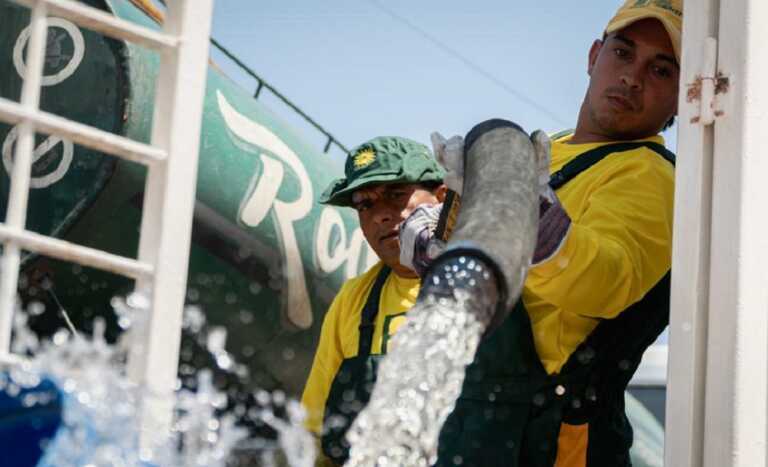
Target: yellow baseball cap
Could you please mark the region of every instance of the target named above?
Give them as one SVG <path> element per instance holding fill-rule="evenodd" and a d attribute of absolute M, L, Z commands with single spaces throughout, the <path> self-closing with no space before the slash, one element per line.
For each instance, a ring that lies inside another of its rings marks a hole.
<path fill-rule="evenodd" d="M 678 63 L 680 62 L 683 9 L 683 0 L 626 0 L 623 5 L 609 22 L 604 33 L 609 34 L 625 28 L 633 23 L 643 19 L 652 18 L 659 20 L 663 25 L 667 31 L 671 40 Z"/>

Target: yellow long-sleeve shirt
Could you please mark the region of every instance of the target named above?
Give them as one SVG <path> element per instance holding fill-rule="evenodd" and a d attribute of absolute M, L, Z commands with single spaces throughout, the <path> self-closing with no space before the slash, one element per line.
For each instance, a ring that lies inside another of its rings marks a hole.
<path fill-rule="evenodd" d="M 674 169 L 672 165 L 649 148 L 641 148 L 612 154 L 579 175 L 557 191 L 557 196 L 573 222 L 560 251 L 546 262 L 530 269 L 525 283 L 523 299 L 531 319 L 537 352 L 548 373 L 558 372 L 571 354 L 595 328 L 601 319 L 611 318 L 642 298 L 663 276 L 670 268 L 673 223 Z M 553 141 L 551 169 L 552 174 L 584 152 L 609 143 L 570 144 L 571 135 Z M 658 136 L 644 140 L 663 144 L 663 139 Z"/>
<path fill-rule="evenodd" d="M 562 247 L 551 259 L 530 269 L 523 292 L 523 299 L 531 319 L 536 348 L 546 370 L 551 373 L 558 372 L 570 355 L 591 332 L 601 319 L 613 317 L 641 298 L 670 268 L 673 203 L 673 167 L 655 152 L 644 147 L 610 155 L 558 190 L 557 195 L 573 222 Z M 320 432 L 325 404 L 332 382 L 343 360 L 357 355 L 360 314 L 381 263 L 364 274 L 345 283 L 326 315 L 313 366 L 301 400 L 309 414 L 308 427 L 316 433 Z M 417 279 L 404 279 L 391 274 L 382 292 L 382 302 L 373 337 L 372 353 L 377 354 L 415 301 L 419 285 Z M 555 172 L 577 156 L 603 144 L 569 144 L 569 136 L 553 141 L 551 172 Z M 663 144 L 661 136 L 646 140 Z"/>

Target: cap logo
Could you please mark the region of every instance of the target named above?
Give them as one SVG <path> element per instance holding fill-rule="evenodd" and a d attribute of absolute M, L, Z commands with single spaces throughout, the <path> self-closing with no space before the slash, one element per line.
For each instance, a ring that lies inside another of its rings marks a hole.
<path fill-rule="evenodd" d="M 361 169 L 370 166 L 374 162 L 376 158 L 376 154 L 374 150 L 370 148 L 366 148 L 359 151 L 353 158 L 353 162 L 355 169 Z"/>
<path fill-rule="evenodd" d="M 639 8 L 651 6 L 655 6 L 662 9 L 669 11 L 678 16 L 682 16 L 682 12 L 675 8 L 672 4 L 671 0 L 636 0 L 634 4 L 629 8 Z"/>

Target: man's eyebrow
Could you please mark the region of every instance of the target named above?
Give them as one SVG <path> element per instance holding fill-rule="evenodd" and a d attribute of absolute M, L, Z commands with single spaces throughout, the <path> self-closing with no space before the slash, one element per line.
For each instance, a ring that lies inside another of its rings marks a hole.
<path fill-rule="evenodd" d="M 674 57 L 668 55 L 662 54 L 657 54 L 656 57 L 657 60 L 668 62 L 674 66 L 679 69 L 680 67 L 679 63 L 677 61 Z"/>
<path fill-rule="evenodd" d="M 678 61 L 672 56 L 664 54 L 657 54 L 656 59 L 670 63 L 679 69 L 680 67 Z M 620 34 L 617 34 L 612 37 L 628 46 L 634 48 L 636 47 L 636 43 L 630 39 L 625 37 Z"/>
<path fill-rule="evenodd" d="M 620 41 L 624 43 L 628 46 L 634 48 L 636 45 L 636 43 L 620 34 L 617 34 L 613 36 L 615 39 Z"/>

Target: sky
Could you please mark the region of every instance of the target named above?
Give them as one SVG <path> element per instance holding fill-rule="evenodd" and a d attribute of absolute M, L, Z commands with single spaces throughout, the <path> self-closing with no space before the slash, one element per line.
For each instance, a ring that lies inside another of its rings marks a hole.
<path fill-rule="evenodd" d="M 530 132 L 537 129 L 553 132 L 573 128 L 588 84 L 587 59 L 589 50 L 623 0 L 550 0 L 545 2 L 486 0 L 463 1 L 447 0 L 288 0 L 265 2 L 253 0 L 216 0 L 211 35 L 349 148 L 378 135 L 401 135 L 428 144 L 430 132 L 438 131 L 445 135 L 464 134 L 477 123 L 490 118 L 511 118 Z M 260 99 L 322 151 L 326 139 L 271 95 L 263 92 Z M 255 89 L 256 81 L 239 71 L 231 62 L 214 50 L 211 57 L 234 79 L 248 89 Z M 665 134 L 668 148 L 676 149 L 676 126 Z M 331 150 L 333 164 L 341 171 L 344 154 Z"/>
<path fill-rule="evenodd" d="M 464 134 L 475 124 L 489 118 L 506 118 L 517 122 L 530 132 L 538 128 L 553 132 L 574 127 L 587 84 L 587 53 L 594 40 L 600 38 L 607 22 L 621 4 L 621 0 L 550 0 L 546 2 L 485 0 L 469 2 L 426 0 L 290 0 L 263 2 L 252 0 L 217 0 L 211 35 L 350 148 L 380 134 L 404 136 L 428 144 L 430 132 L 439 131 L 445 135 Z M 317 146 L 323 147 L 324 138 L 271 96 L 263 93 L 260 99 Z M 214 52 L 213 57 L 231 77 L 249 89 L 255 89 L 255 81 L 237 70 L 228 60 Z M 668 145 L 674 150 L 674 130 L 668 136 Z"/>

